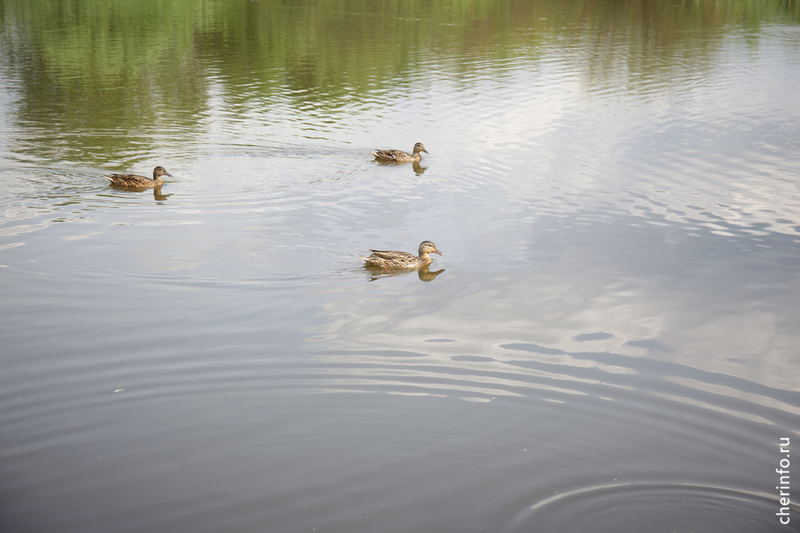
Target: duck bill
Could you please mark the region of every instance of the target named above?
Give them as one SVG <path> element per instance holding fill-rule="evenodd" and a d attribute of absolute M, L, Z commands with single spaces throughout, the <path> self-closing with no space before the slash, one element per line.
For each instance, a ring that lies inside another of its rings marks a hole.
<path fill-rule="evenodd" d="M 438 250 L 436 250 L 433 252 L 431 253 L 435 253 L 441 256 L 445 256 L 446 255 Z"/>

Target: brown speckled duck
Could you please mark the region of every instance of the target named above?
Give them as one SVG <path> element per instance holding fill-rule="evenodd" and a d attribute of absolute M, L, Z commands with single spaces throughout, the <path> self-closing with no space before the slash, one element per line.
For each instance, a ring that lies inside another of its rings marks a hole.
<path fill-rule="evenodd" d="M 421 243 L 418 250 L 418 257 L 408 252 L 396 251 L 369 250 L 373 253 L 368 257 L 362 257 L 368 266 L 375 266 L 387 269 L 417 269 L 428 265 L 433 261 L 428 254 L 433 253 L 444 256 L 437 248 L 433 242 L 426 240 Z"/>
<path fill-rule="evenodd" d="M 161 177 L 165 175 L 171 177 L 173 176 L 167 172 L 163 166 L 156 166 L 153 171 L 153 179 L 138 175 L 132 174 L 116 174 L 104 175 L 111 183 L 122 187 L 141 188 L 157 188 L 162 186 L 164 182 Z"/>
<path fill-rule="evenodd" d="M 377 160 L 397 162 L 417 162 L 421 160 L 421 152 L 429 153 L 425 148 L 421 142 L 417 142 L 414 146 L 412 154 L 399 150 L 378 150 L 369 153 L 374 155 Z"/>

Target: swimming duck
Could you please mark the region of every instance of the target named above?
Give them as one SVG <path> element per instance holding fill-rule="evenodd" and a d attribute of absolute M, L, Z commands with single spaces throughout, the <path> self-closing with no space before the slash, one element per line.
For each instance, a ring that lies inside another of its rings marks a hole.
<path fill-rule="evenodd" d="M 403 162 L 412 162 L 421 160 L 421 152 L 429 153 L 425 148 L 422 143 L 418 142 L 414 146 L 412 154 L 399 150 L 378 150 L 369 153 L 374 155 L 376 159 L 384 161 Z"/>
<path fill-rule="evenodd" d="M 417 269 L 429 265 L 432 260 L 429 256 L 429 253 L 435 253 L 444 256 L 437 248 L 433 242 L 426 240 L 421 243 L 418 250 L 418 257 L 408 252 L 396 251 L 369 250 L 373 253 L 368 257 L 362 257 L 368 266 L 377 266 L 386 269 Z"/>
<path fill-rule="evenodd" d="M 160 177 L 164 175 L 172 177 L 162 166 L 155 166 L 153 173 L 153 179 L 138 175 L 132 174 L 118 174 L 104 175 L 111 183 L 119 186 L 137 188 L 157 188 L 162 186 L 164 182 Z"/>

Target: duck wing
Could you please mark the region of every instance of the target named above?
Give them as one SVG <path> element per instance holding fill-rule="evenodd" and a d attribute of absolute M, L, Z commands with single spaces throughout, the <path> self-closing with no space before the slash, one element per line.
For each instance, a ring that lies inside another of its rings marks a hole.
<path fill-rule="evenodd" d="M 377 150 L 371 153 L 376 157 L 381 159 L 394 160 L 398 160 L 404 158 L 410 157 L 410 155 L 400 150 Z"/>
<path fill-rule="evenodd" d="M 404 261 L 415 260 L 419 257 L 407 252 L 395 251 L 371 250 L 372 255 L 378 258 L 391 261 Z"/>
<path fill-rule="evenodd" d="M 131 174 L 111 174 L 109 175 L 103 175 L 112 183 L 123 186 L 132 187 L 138 187 L 147 186 L 154 182 L 147 177 Z"/>

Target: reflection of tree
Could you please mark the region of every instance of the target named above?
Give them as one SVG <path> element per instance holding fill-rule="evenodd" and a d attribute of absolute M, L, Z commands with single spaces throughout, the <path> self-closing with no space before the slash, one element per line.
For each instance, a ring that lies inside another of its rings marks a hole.
<path fill-rule="evenodd" d="M 87 160 L 105 163 L 119 159 L 120 153 L 130 152 L 130 143 L 145 150 L 159 142 L 154 139 L 160 129 L 180 127 L 193 128 L 202 117 L 207 102 L 206 75 L 196 60 L 192 38 L 170 25 L 181 13 L 175 13 L 175 6 L 155 1 L 115 2 L 64 0 L 49 2 L 31 0 L 10 3 L 4 12 L 0 43 L 5 48 L 4 61 L 20 82 L 18 86 L 22 94 L 15 112 L 19 124 L 37 143 L 25 142 L 19 150 L 47 159 Z"/>
<path fill-rule="evenodd" d="M 64 0 L 8 0 L 0 8 L 0 55 L 21 95 L 15 111 L 19 127 L 41 143 L 21 143 L 45 157 L 108 162 L 119 158 L 130 142 L 146 147 L 156 144 L 155 133 L 168 127 L 174 142 L 191 142 L 211 106 L 212 92 L 227 104 L 261 108 L 288 103 L 294 110 L 322 110 L 327 117 L 346 112 L 355 98 L 373 102 L 375 97 L 417 83 L 434 56 L 439 72 L 451 72 L 454 79 L 473 80 L 472 70 L 502 69 L 503 60 L 523 55 L 536 57 L 556 37 L 575 55 L 588 85 L 627 74 L 670 77 L 666 64 L 690 68 L 707 68 L 719 43 L 734 24 L 755 26 L 780 16 L 800 21 L 800 3 L 759 0 L 744 2 L 622 0 L 615 2 L 588 0 L 543 3 L 518 0 L 454 0 L 430 4 L 377 0 L 366 4 L 352 0 L 322 0 L 303 3 L 261 2 Z M 569 46 L 570 41 L 588 41 L 592 46 Z"/>

